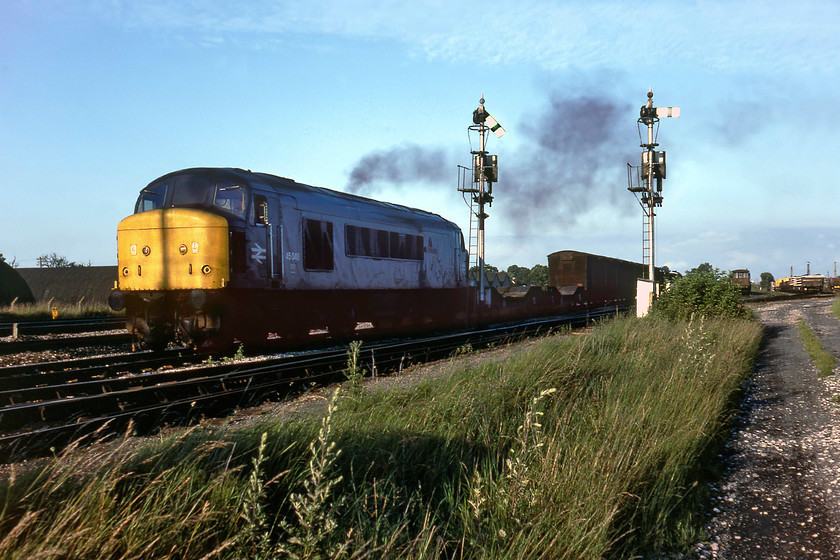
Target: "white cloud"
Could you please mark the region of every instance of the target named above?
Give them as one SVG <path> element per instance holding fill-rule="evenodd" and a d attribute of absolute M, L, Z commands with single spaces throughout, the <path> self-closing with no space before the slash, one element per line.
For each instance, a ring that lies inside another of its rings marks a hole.
<path fill-rule="evenodd" d="M 840 20 L 840 4 L 816 1 L 800 3 L 792 10 L 789 3 L 716 1 L 687 4 L 655 2 L 641 6 L 624 2 L 594 1 L 583 8 L 579 3 L 536 0 L 513 3 L 497 0 L 480 3 L 432 1 L 416 2 L 332 0 L 279 2 L 260 0 L 231 3 L 224 1 L 194 1 L 173 3 L 168 0 L 151 0 L 143 2 L 100 2 L 100 11 L 128 26 L 191 31 L 197 35 L 240 34 L 251 36 L 254 44 L 288 34 L 312 34 L 377 40 L 396 41 L 431 58 L 496 63 L 532 63 L 547 70 L 587 67 L 701 66 L 729 72 L 743 70 L 774 74 L 795 71 L 824 71 L 836 68 L 837 36 L 834 22 Z"/>

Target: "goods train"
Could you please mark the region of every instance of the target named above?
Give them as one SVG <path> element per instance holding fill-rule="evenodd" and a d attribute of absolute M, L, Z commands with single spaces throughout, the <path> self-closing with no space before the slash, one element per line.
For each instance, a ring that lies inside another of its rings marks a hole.
<path fill-rule="evenodd" d="M 223 347 L 237 340 L 249 344 L 306 342 L 319 335 L 336 339 L 467 326 L 564 312 L 576 306 L 633 303 L 636 279 L 644 274 L 643 265 L 572 251 L 560 251 L 549 256 L 550 287 L 488 288 L 482 298 L 467 273 L 468 257 L 462 233 L 454 223 L 429 212 L 298 183 L 290 179 L 233 168 L 193 168 L 166 174 L 142 189 L 132 214 L 121 221 L 117 230 L 118 281 L 109 299 L 112 308 L 126 311 L 126 326 L 142 346 L 160 348 L 175 340 L 198 347 Z"/>
<path fill-rule="evenodd" d="M 828 287 L 827 278 L 821 275 L 812 275 L 808 275 L 794 276 L 786 278 L 782 278 L 776 281 L 776 289 L 783 292 L 804 293 L 818 293 L 828 291 L 832 291 Z"/>

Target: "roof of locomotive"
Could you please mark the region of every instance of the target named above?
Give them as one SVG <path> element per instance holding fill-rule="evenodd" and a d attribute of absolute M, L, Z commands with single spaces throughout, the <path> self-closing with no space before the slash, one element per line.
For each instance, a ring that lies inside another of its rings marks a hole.
<path fill-rule="evenodd" d="M 172 172 L 155 179 L 150 185 L 167 178 L 183 174 L 212 175 L 244 181 L 252 187 L 261 188 L 292 196 L 298 201 L 323 208 L 327 200 L 331 201 L 331 206 L 342 208 L 342 212 L 352 209 L 360 213 L 372 213 L 390 220 L 421 222 L 427 227 L 442 227 L 460 230 L 457 225 L 437 214 L 420 209 L 377 200 L 326 188 L 299 183 L 291 179 L 270 174 L 235 168 L 218 168 L 203 167 L 184 169 Z"/>

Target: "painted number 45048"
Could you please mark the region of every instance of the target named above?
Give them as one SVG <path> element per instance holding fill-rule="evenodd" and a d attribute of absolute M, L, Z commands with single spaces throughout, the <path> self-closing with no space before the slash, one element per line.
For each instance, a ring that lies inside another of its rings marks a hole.
<path fill-rule="evenodd" d="M 286 253 L 285 257 L 287 261 L 294 262 L 300 261 L 300 253 L 298 252 L 294 252 L 290 251 Z"/>

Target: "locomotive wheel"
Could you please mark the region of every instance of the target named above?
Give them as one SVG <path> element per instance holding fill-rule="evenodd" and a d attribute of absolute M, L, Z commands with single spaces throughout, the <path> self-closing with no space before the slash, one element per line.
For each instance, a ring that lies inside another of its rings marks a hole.
<path fill-rule="evenodd" d="M 165 349 L 169 340 L 172 338 L 169 330 L 159 326 L 151 325 L 149 331 L 143 338 L 143 346 L 153 351 L 160 351 Z"/>

